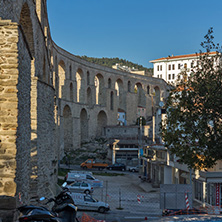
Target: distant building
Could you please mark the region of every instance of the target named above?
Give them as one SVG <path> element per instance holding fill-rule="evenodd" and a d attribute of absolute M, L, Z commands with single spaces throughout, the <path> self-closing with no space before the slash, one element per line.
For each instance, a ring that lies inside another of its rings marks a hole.
<path fill-rule="evenodd" d="M 172 55 L 172 56 L 165 57 L 150 61 L 153 65 L 153 77 L 160 78 L 164 79 L 167 82 L 174 85 L 177 80 L 181 78 L 181 73 L 182 71 L 186 71 L 187 75 L 189 76 L 192 71 L 192 68 L 195 67 L 199 56 L 199 54 L 194 54 L 180 55 L 176 56 Z M 210 56 L 212 56 L 216 55 L 216 52 L 210 52 Z"/>
<path fill-rule="evenodd" d="M 137 109 L 137 116 L 140 117 L 140 116 L 146 118 L 146 108 L 141 106 L 138 106 Z"/>
<path fill-rule="evenodd" d="M 127 66 L 123 66 L 117 63 L 111 67 L 114 69 L 115 69 L 128 72 L 135 74 L 144 75 L 146 74 L 145 70 L 141 71 L 140 72 L 137 68 L 136 70 L 133 66 L 132 68 Z"/>
<path fill-rule="evenodd" d="M 120 109 L 118 109 L 118 115 L 117 122 L 118 120 L 117 125 L 124 126 L 126 125 L 126 114 L 124 110 Z"/>

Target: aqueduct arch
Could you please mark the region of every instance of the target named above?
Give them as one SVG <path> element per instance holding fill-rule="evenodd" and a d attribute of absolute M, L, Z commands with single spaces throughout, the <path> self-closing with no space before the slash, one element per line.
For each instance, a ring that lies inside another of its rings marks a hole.
<path fill-rule="evenodd" d="M 66 104 L 63 110 L 63 121 L 64 137 L 64 151 L 70 151 L 73 147 L 73 122 L 71 110 L 69 106 L 67 105 Z"/>
<path fill-rule="evenodd" d="M 97 116 L 97 136 L 104 136 L 104 127 L 107 126 L 107 116 L 105 112 L 104 111 L 100 111 Z"/>
<path fill-rule="evenodd" d="M 104 105 L 105 103 L 105 95 L 104 88 L 105 90 L 104 83 L 105 85 L 104 78 L 101 74 L 97 74 L 95 77 L 95 78 L 94 82 L 95 80 L 96 96 L 96 104 L 99 105 Z"/>
<path fill-rule="evenodd" d="M 62 96 L 62 91 L 66 76 L 66 69 L 65 64 L 63 60 L 60 60 L 59 64 L 58 65 L 58 76 L 59 78 L 57 79 L 59 87 L 59 98 L 62 98 L 63 94 Z"/>
<path fill-rule="evenodd" d="M 160 88 L 157 86 L 154 87 L 155 95 L 155 99 L 156 105 L 158 105 L 160 101 Z"/>
<path fill-rule="evenodd" d="M 117 81 L 115 83 L 115 88 L 117 93 L 117 97 L 119 97 L 119 101 L 118 108 L 125 109 L 124 104 L 124 92 L 123 81 L 121 79 L 117 79 Z"/>
<path fill-rule="evenodd" d="M 76 78 L 77 90 L 76 94 L 77 92 L 76 96 L 77 94 L 77 102 L 85 103 L 84 102 L 85 96 L 84 92 L 85 94 L 85 85 L 83 73 L 82 69 L 79 68 L 76 73 Z"/>

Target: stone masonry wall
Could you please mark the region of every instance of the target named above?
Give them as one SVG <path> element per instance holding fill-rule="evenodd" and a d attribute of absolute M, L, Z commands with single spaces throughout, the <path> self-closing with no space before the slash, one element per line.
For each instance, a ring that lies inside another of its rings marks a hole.
<path fill-rule="evenodd" d="M 16 191 L 16 185 L 14 181 L 14 177 L 16 168 L 16 143 L 17 123 L 18 109 L 17 87 L 16 87 L 18 80 L 18 61 L 17 56 L 18 48 L 17 50 L 18 34 L 18 29 L 17 24 L 13 23 L 9 21 L 2 21 L 0 18 L 0 193 L 6 195 L 14 195 Z"/>

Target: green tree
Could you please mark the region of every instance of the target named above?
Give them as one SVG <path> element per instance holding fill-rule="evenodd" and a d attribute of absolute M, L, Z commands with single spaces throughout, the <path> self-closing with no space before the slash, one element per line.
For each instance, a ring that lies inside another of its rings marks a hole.
<path fill-rule="evenodd" d="M 178 81 L 177 87 L 171 90 L 166 103 L 167 116 L 165 121 L 163 121 L 161 129 L 162 133 L 162 137 L 167 148 L 180 159 L 181 162 L 187 164 L 190 169 L 204 169 L 213 167 L 216 163 L 216 161 L 222 159 L 222 83 L 221 48 L 213 43 L 213 30 L 211 27 L 205 37 L 205 41 L 200 44 L 207 51 L 205 52 L 200 51 L 197 65 L 192 70 L 192 74 L 188 78 L 185 70 L 181 73 L 183 77 L 181 81 Z M 212 55 L 211 50 L 217 53 L 213 57 Z"/>

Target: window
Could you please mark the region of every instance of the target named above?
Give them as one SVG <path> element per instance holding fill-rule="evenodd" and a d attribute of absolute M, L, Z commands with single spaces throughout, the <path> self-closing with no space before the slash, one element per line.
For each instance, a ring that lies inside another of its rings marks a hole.
<path fill-rule="evenodd" d="M 187 67 L 187 63 L 185 63 L 184 66 L 185 70 Z"/>
<path fill-rule="evenodd" d="M 171 78 L 171 74 L 168 75 L 168 80 L 172 79 Z"/>
<path fill-rule="evenodd" d="M 159 64 L 157 67 L 157 71 L 159 71 Z"/>
<path fill-rule="evenodd" d="M 159 75 L 157 75 L 157 78 L 159 78 Z"/>
<path fill-rule="evenodd" d="M 162 78 L 162 74 L 160 74 L 160 78 Z"/>
<path fill-rule="evenodd" d="M 93 180 L 95 179 L 89 175 L 86 175 L 86 179 Z"/>
<path fill-rule="evenodd" d="M 195 63 L 191 62 L 191 68 L 193 68 L 194 64 Z"/>
<path fill-rule="evenodd" d="M 175 74 L 172 74 L 172 79 L 175 79 Z"/>
<path fill-rule="evenodd" d="M 181 64 L 178 64 L 178 69 L 182 68 L 181 67 Z"/>
<path fill-rule="evenodd" d="M 172 68 L 172 70 L 175 70 L 175 65 L 173 63 Z"/>
<path fill-rule="evenodd" d="M 88 187 L 88 184 L 83 182 L 82 185 L 82 187 Z"/>
<path fill-rule="evenodd" d="M 95 202 L 93 198 L 89 196 L 84 196 L 84 200 L 88 202 Z"/>
<path fill-rule="evenodd" d="M 168 70 L 171 70 L 171 65 L 168 65 Z"/>

